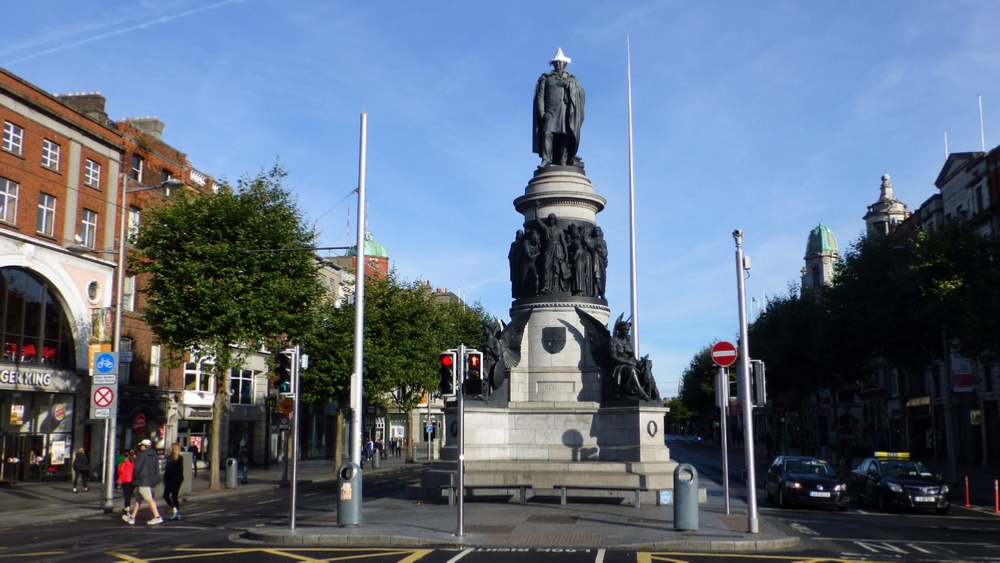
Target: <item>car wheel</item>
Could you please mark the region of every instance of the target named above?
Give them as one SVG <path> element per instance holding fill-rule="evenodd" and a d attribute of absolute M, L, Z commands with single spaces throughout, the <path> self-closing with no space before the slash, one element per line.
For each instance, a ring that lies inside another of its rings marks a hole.
<path fill-rule="evenodd" d="M 839 511 L 843 512 L 848 510 L 849 504 L 845 504 L 838 505 L 837 508 Z"/>
<path fill-rule="evenodd" d="M 778 491 L 778 503 L 781 508 L 788 508 L 788 503 L 785 497 L 783 489 L 780 485 Z"/>
<path fill-rule="evenodd" d="M 877 504 L 878 510 L 882 512 L 886 512 L 889 510 L 890 506 L 885 494 L 879 493 L 876 498 L 877 498 Z"/>
<path fill-rule="evenodd" d="M 861 501 L 858 495 L 856 488 L 851 490 L 850 494 L 850 498 L 851 502 L 857 506 L 861 506 Z"/>
<path fill-rule="evenodd" d="M 940 515 L 944 515 L 948 514 L 949 510 L 950 507 L 946 507 L 942 508 L 936 508 L 935 512 Z"/>

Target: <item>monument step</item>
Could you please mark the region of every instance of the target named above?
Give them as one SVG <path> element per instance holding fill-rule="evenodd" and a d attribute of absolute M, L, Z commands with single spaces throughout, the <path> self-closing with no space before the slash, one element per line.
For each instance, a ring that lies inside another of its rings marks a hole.
<path fill-rule="evenodd" d="M 535 489 L 551 489 L 563 486 L 626 488 L 636 487 L 652 490 L 671 490 L 673 486 L 673 472 L 640 473 L 629 473 L 609 471 L 601 472 L 547 471 L 475 471 L 467 468 L 465 479 L 466 484 L 472 486 L 482 485 L 487 486 L 507 485 L 514 486 L 527 485 Z M 421 485 L 425 487 L 439 487 L 457 482 L 455 471 L 427 470 L 421 476 Z"/>

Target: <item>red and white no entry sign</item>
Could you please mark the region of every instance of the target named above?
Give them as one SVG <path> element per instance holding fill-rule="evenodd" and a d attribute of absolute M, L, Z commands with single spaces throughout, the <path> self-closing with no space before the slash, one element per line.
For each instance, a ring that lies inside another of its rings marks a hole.
<path fill-rule="evenodd" d="M 115 394 L 113 389 L 109 387 L 98 387 L 94 390 L 93 397 L 93 402 L 96 407 L 101 408 L 105 408 L 110 406 L 114 400 Z"/>
<path fill-rule="evenodd" d="M 727 367 L 731 365 L 736 361 L 737 353 L 735 346 L 729 342 L 721 341 L 713 346 L 711 352 L 711 356 L 714 363 L 721 367 Z"/>

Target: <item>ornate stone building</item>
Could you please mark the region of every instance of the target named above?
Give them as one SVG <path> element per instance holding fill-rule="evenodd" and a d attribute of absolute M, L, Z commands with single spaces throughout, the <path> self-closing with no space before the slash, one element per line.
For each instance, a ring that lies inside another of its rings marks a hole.
<path fill-rule="evenodd" d="M 830 228 L 821 223 L 812 230 L 808 237 L 806 252 L 804 257 L 805 265 L 802 270 L 801 287 L 803 293 L 808 288 L 816 288 L 827 285 L 832 281 L 835 266 L 840 262 L 839 248 L 836 237 Z"/>
<path fill-rule="evenodd" d="M 894 231 L 898 225 L 907 219 L 911 214 L 906 205 L 895 197 L 889 174 L 884 174 L 881 179 L 880 196 L 878 200 L 867 208 L 868 212 L 863 218 L 866 223 L 868 235 L 879 234 L 887 234 Z"/>

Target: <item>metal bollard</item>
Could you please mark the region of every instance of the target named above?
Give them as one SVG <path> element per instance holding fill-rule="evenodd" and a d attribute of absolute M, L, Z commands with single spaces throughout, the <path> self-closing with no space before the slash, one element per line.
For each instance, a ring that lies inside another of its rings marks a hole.
<path fill-rule="evenodd" d="M 697 531 L 699 526 L 698 485 L 698 475 L 696 469 L 689 464 L 681 464 L 674 470 L 674 530 L 684 530 Z"/>
<path fill-rule="evenodd" d="M 353 527 L 361 524 L 362 476 L 360 467 L 350 461 L 344 461 L 338 473 L 338 485 L 337 520 L 338 525 L 342 527 Z"/>
<path fill-rule="evenodd" d="M 372 457 L 372 469 L 376 469 L 380 468 L 380 460 L 381 456 L 380 454 L 380 450 L 376 449 Z"/>
<path fill-rule="evenodd" d="M 225 487 L 228 489 L 234 489 L 237 485 L 238 461 L 234 458 L 227 458 L 225 465 Z"/>

